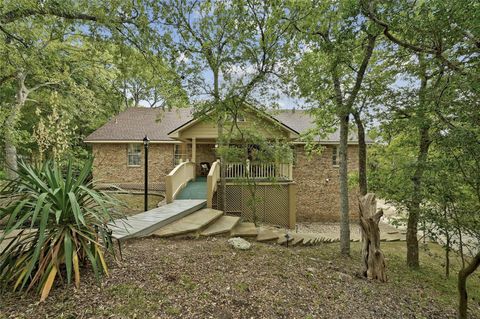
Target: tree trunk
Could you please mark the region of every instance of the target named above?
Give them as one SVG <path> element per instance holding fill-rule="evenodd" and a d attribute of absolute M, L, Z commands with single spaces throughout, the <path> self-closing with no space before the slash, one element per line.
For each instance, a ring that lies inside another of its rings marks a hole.
<path fill-rule="evenodd" d="M 367 185 L 367 163 L 366 165 L 367 157 L 367 151 L 365 139 L 365 129 L 362 121 L 358 112 L 354 112 L 353 114 L 355 122 L 356 122 L 358 138 L 358 151 L 359 169 L 358 173 L 359 181 L 359 185 L 360 195 L 365 196 L 368 190 Z"/>
<path fill-rule="evenodd" d="M 459 295 L 458 316 L 459 319 L 466 319 L 468 311 L 468 297 L 466 285 L 467 278 L 480 266 L 480 252 L 478 252 L 476 256 L 474 256 L 472 260 L 466 268 L 462 268 L 458 274 L 458 287 Z"/>
<path fill-rule="evenodd" d="M 340 226 L 340 238 L 341 254 L 346 255 L 350 255 L 350 239 L 349 216 L 348 180 L 348 128 L 349 116 L 347 112 L 347 115 L 343 114 L 340 115 L 340 136 L 339 155 L 340 159 L 339 168 L 340 192 L 340 203 L 341 207 Z"/>
<path fill-rule="evenodd" d="M 426 74 L 426 65 L 421 54 L 419 57 L 421 73 L 420 75 L 421 81 L 418 95 L 419 97 L 419 108 L 417 121 L 419 121 L 419 147 L 418 151 L 415 171 L 412 180 L 413 185 L 411 201 L 408 205 L 409 214 L 407 224 L 407 232 L 406 236 L 407 248 L 407 265 L 411 268 L 419 268 L 419 248 L 417 236 L 418 230 L 418 222 L 420 214 L 420 207 L 422 200 L 422 181 L 424 172 L 428 157 L 429 147 L 431 143 L 429 133 L 430 125 L 425 115 L 426 93 L 428 80 Z"/>
<path fill-rule="evenodd" d="M 225 160 L 223 154 L 223 147 L 225 146 L 224 135 L 224 113 L 222 108 L 220 104 L 219 77 L 219 73 L 218 68 L 212 66 L 213 79 L 214 83 L 213 91 L 214 99 L 214 105 L 218 113 L 217 128 L 217 143 L 218 147 L 221 151 L 220 158 L 220 186 L 219 193 L 221 201 L 221 207 L 218 208 L 225 212 L 226 204 L 226 166 Z"/>
<path fill-rule="evenodd" d="M 448 228 L 445 231 L 446 241 L 445 260 L 445 272 L 446 278 L 449 278 L 450 272 L 450 255 L 451 243 L 450 232 Z M 448 213 L 447 206 L 443 205 L 444 218 L 446 222 L 448 219 Z"/>
<path fill-rule="evenodd" d="M 222 152 L 220 156 L 220 191 L 221 207 L 218 208 L 222 210 L 225 212 L 226 204 L 226 165 L 224 157 Z M 218 136 L 217 139 L 218 148 L 222 151 L 223 151 L 224 144 L 223 137 L 223 119 L 219 119 L 217 123 L 218 132 L 217 133 Z"/>
<path fill-rule="evenodd" d="M 419 248 L 417 235 L 418 231 L 418 221 L 420 213 L 420 207 L 422 199 L 422 194 L 421 190 L 422 186 L 422 180 L 427 160 L 430 143 L 429 134 L 429 126 L 425 126 L 420 129 L 420 143 L 415 172 L 412 178 L 413 186 L 412 199 L 409 208 L 409 214 L 407 224 L 407 232 L 406 236 L 407 248 L 407 265 L 411 268 L 419 268 Z"/>
<path fill-rule="evenodd" d="M 15 179 L 17 176 L 17 154 L 15 134 L 15 129 L 17 120 L 21 110 L 26 100 L 29 93 L 28 89 L 25 86 L 25 80 L 26 76 L 23 71 L 18 71 L 17 76 L 16 74 L 17 86 L 16 101 L 12 106 L 10 113 L 7 117 L 5 121 L 5 135 L 4 139 L 5 147 L 5 167 L 6 175 L 8 179 Z"/>
<path fill-rule="evenodd" d="M 446 242 L 445 261 L 445 272 L 446 278 L 449 278 L 450 272 L 450 254 L 449 256 L 450 250 L 450 234 L 447 230 L 446 235 Z"/>
<path fill-rule="evenodd" d="M 378 226 L 381 216 L 383 216 L 383 211 L 379 210 L 376 214 L 376 203 L 375 194 L 369 193 L 359 198 L 360 223 L 362 234 L 362 257 L 363 267 L 362 271 L 363 275 L 369 279 L 378 280 L 382 282 L 386 282 L 387 278 L 385 270 L 385 266 L 384 255 L 380 248 L 380 231 Z"/>

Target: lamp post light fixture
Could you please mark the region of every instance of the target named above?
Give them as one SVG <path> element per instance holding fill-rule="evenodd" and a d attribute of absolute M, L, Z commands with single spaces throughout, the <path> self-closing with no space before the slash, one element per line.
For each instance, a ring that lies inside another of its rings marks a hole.
<path fill-rule="evenodd" d="M 148 148 L 150 140 L 149 139 L 147 135 L 143 138 L 144 150 L 144 211 L 148 211 Z"/>

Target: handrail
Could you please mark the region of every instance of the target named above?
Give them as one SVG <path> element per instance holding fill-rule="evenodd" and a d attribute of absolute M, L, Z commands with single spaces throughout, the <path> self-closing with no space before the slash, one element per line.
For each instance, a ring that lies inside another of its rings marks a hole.
<path fill-rule="evenodd" d="M 249 177 L 257 179 L 261 179 L 280 178 L 285 179 L 292 180 L 292 163 L 267 163 L 253 162 L 247 161 L 246 164 L 241 162 L 235 163 L 226 163 L 226 179 L 239 178 L 245 178 Z"/>
<path fill-rule="evenodd" d="M 195 163 L 191 162 L 184 162 L 177 165 L 166 177 L 165 183 L 166 189 L 166 202 L 169 203 L 173 202 L 173 201 L 180 190 L 191 180 L 195 178 Z"/>
<path fill-rule="evenodd" d="M 207 176 L 207 206 L 208 208 L 212 208 L 213 202 L 213 195 L 215 192 L 217 188 L 217 184 L 219 179 L 220 179 L 220 164 L 219 160 L 218 160 L 213 163 Z"/>

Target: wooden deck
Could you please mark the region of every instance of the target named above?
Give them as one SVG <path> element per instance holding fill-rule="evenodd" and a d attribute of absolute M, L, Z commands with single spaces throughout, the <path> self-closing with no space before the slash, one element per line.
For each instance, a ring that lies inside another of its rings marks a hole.
<path fill-rule="evenodd" d="M 124 219 L 118 219 L 110 223 L 109 226 L 112 230 L 112 237 L 119 240 L 123 240 L 131 238 L 147 236 L 158 229 L 174 222 L 202 208 L 206 205 L 206 200 L 175 200 L 174 202 Z"/>

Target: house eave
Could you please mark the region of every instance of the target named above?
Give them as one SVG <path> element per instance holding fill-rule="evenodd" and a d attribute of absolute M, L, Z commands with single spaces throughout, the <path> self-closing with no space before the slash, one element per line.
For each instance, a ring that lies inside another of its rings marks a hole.
<path fill-rule="evenodd" d="M 84 143 L 91 144 L 117 144 L 136 143 L 143 143 L 143 140 L 84 140 Z M 181 143 L 181 141 L 171 140 L 150 140 L 149 144 L 177 144 Z"/>
<path fill-rule="evenodd" d="M 322 140 L 318 141 L 313 141 L 313 143 L 327 145 L 339 145 L 340 142 L 338 141 L 331 141 Z M 309 142 L 301 141 L 293 141 L 292 144 L 300 145 L 304 145 L 308 143 Z M 359 144 L 358 141 L 348 141 L 347 145 L 357 145 Z M 371 145 L 375 143 L 373 142 L 366 142 L 367 145 Z"/>

